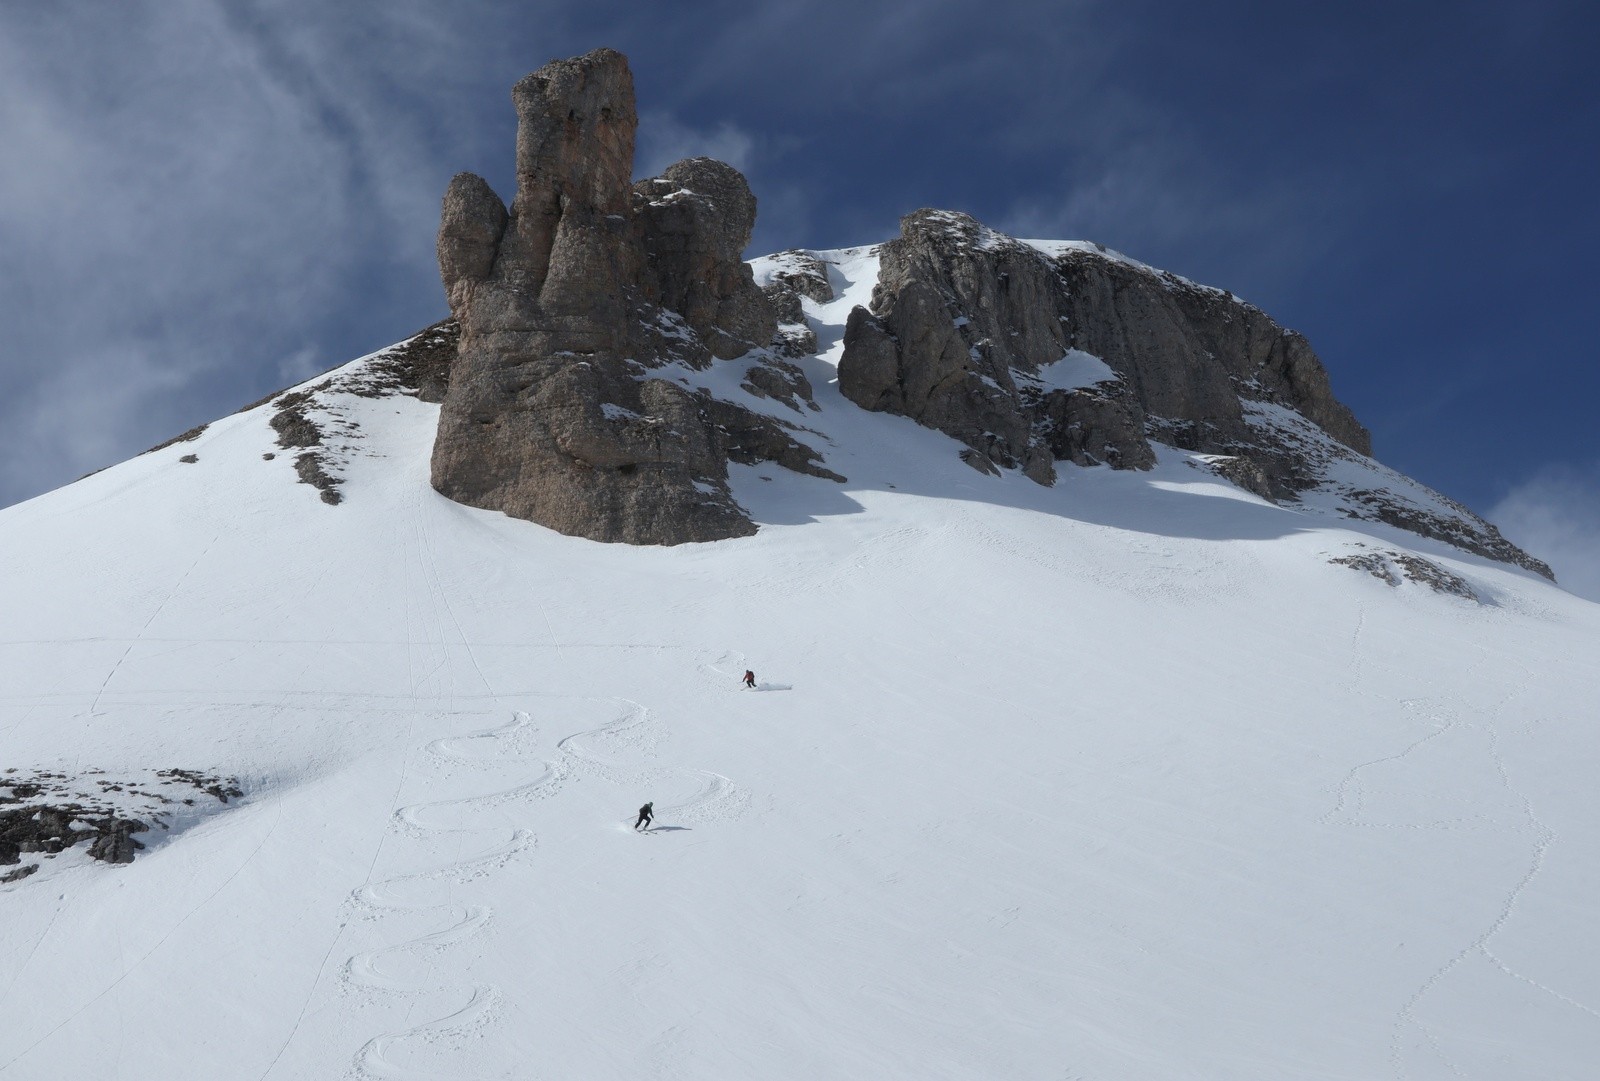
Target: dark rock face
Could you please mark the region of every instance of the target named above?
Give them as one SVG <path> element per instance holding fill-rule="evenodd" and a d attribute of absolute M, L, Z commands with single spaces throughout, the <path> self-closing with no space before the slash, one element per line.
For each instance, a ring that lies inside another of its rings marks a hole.
<path fill-rule="evenodd" d="M 1075 347 L 1102 358 L 1129 381 L 1147 413 L 1170 421 L 1187 422 L 1197 433 L 1198 449 L 1223 451 L 1224 445 L 1249 439 L 1242 417 L 1241 398 L 1283 403 L 1311 421 L 1339 442 L 1361 454 L 1371 454 L 1370 437 L 1346 406 L 1334 399 L 1326 372 L 1304 337 L 1281 327 L 1262 311 L 1225 293 L 1090 252 L 1070 249 L 1054 261 L 1068 297 L 1063 314 Z"/>
<path fill-rule="evenodd" d="M 188 789 L 224 804 L 243 795 L 236 778 L 224 778 L 186 769 L 156 770 L 145 776 L 112 780 L 97 769 L 75 778 L 59 772 L 43 771 L 24 774 L 12 767 L 0 775 L 0 866 L 23 864 L 0 875 L 0 884 L 19 881 L 38 871 L 42 862 L 86 841 L 88 856 L 101 862 L 127 864 L 146 846 L 133 834 L 148 833 L 153 826 L 168 829 L 167 814 L 179 804 L 193 807 L 198 800 L 180 794 Z M 128 807 L 139 807 L 143 817 L 134 818 Z"/>
<path fill-rule="evenodd" d="M 961 459 L 984 473 L 1014 467 L 1044 485 L 1055 481 L 1055 461 L 1138 469 L 1154 465 L 1153 441 L 1206 455 L 1196 464 L 1272 502 L 1293 501 L 1314 488 L 1333 497 L 1350 517 L 1379 521 L 1550 577 L 1549 567 L 1517 548 L 1473 512 L 1370 460 L 1370 434 L 1333 395 L 1326 372 L 1306 340 L 1225 291 L 1198 285 L 1086 244 L 1034 247 L 988 229 L 965 214 L 922 209 L 901 220 L 901 236 L 880 247 L 880 271 L 870 310 L 857 307 L 849 317 L 838 371 L 841 393 L 864 408 L 907 416 L 965 443 Z M 1356 489 L 1331 467 L 1352 460 L 1394 481 L 1382 490 Z M 1089 361 L 1063 377 L 1060 368 L 1075 357 Z"/>
<path fill-rule="evenodd" d="M 1409 581 L 1425 586 L 1435 592 L 1481 603 L 1480 598 L 1464 579 L 1421 557 L 1391 550 L 1363 550 L 1349 555 L 1330 559 L 1331 564 L 1345 566 L 1368 573 L 1391 587 L 1399 587 L 1403 581 Z"/>
<path fill-rule="evenodd" d="M 1042 418 L 1046 442 L 1053 457 L 1082 466 L 1106 464 L 1114 468 L 1146 469 L 1154 463 L 1153 451 L 1142 435 L 1142 409 L 1122 382 L 1112 380 L 1072 390 L 1052 390 L 1038 396 L 1034 406 L 1035 415 Z"/>
<path fill-rule="evenodd" d="M 1061 278 L 1049 260 L 1029 247 L 985 229 L 967 215 L 924 210 L 903 218 L 901 236 L 880 248 L 880 272 L 871 311 L 857 308 L 849 318 L 839 373 L 841 392 L 864 408 L 905 415 L 963 441 L 972 453 L 962 457 L 984 471 L 992 467 L 1017 468 L 1039 483 L 1053 484 L 1057 458 L 1088 464 L 1108 462 L 1124 468 L 1146 468 L 1155 460 L 1144 437 L 1141 403 L 1112 377 L 1083 388 L 1057 388 L 1038 378 L 1040 371 L 1062 360 L 1074 346 L 1065 322 L 1067 298 Z"/>
<path fill-rule="evenodd" d="M 773 460 L 818 476 L 834 476 L 783 425 L 653 372 L 674 362 L 691 371 L 769 345 L 777 318 L 741 257 L 754 222 L 755 198 L 737 170 L 705 158 L 679 162 L 658 178 L 630 183 L 636 118 L 631 75 L 623 55 L 603 48 L 580 58 L 552 62 L 516 84 L 518 189 L 508 213 L 482 180 L 467 173 L 453 179 L 445 198 L 438 247 L 443 283 L 461 332 L 445 393 L 431 467 L 434 487 L 456 501 L 505 513 L 588 539 L 652 545 L 723 539 L 756 531 L 726 486 L 728 460 Z"/>
<path fill-rule="evenodd" d="M 986 228 L 967 215 L 923 209 L 903 219 L 901 237 L 882 246 L 880 275 L 871 311 L 852 315 L 840 368 L 840 389 L 865 408 L 901 413 L 953 436 L 994 464 L 1020 469 L 1043 484 L 1054 480 L 1053 459 L 1144 469 L 1154 462 L 1146 431 L 1152 426 L 1186 449 L 1248 454 L 1252 440 L 1240 397 L 1283 402 L 1359 453 L 1370 450 L 1368 434 L 1331 394 L 1325 371 L 1303 338 L 1281 328 L 1262 312 L 1227 295 L 1100 254 L 1071 248 L 1054 257 Z M 1029 380 L 1072 350 L 1088 353 L 1110 367 L 1105 378 L 1083 387 L 1043 388 Z M 1270 476 L 1283 473 L 1283 464 L 1265 456 L 1256 466 Z M 1277 476 L 1280 495 L 1293 489 L 1287 477 Z"/>
<path fill-rule="evenodd" d="M 436 251 L 452 314 L 458 318 L 469 302 L 474 286 L 488 278 L 508 220 L 507 209 L 485 181 L 474 174 L 460 173 L 452 179 L 444 198 Z"/>
<path fill-rule="evenodd" d="M 743 176 L 729 165 L 707 158 L 694 158 L 671 165 L 660 177 L 642 181 L 634 186 L 634 203 L 645 249 L 646 264 L 642 282 L 645 300 L 678 313 L 718 359 L 731 359 L 770 342 L 778 324 L 771 306 L 754 282 L 752 272 L 742 258 L 756 218 L 756 200 Z"/>

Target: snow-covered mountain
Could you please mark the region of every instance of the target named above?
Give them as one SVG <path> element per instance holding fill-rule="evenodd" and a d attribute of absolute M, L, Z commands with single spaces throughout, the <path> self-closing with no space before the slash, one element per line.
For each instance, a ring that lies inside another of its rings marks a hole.
<path fill-rule="evenodd" d="M 971 469 L 947 434 L 846 401 L 836 377 L 847 322 L 878 282 L 878 248 L 809 253 L 829 273 L 831 299 L 801 304 L 816 351 L 793 359 L 815 395 L 802 421 L 836 481 L 766 464 L 729 466 L 730 496 L 760 529 L 741 539 L 664 548 L 598 544 L 444 499 L 428 482 L 439 407 L 420 399 L 449 333 L 438 329 L 0 515 L 2 836 L 20 838 L 0 886 L 0 1080 L 271 1078 L 1263 1079 L 1589 1078 L 1600 1058 L 1600 946 L 1596 946 L 1595 682 L 1600 610 L 1526 570 L 1344 510 L 1351 491 L 1433 498 L 1359 453 L 1336 458 L 1337 484 L 1277 505 L 1218 476 L 1215 455 L 1155 443 L 1149 471 L 1065 467 L 1054 485 Z M 798 414 L 733 360 L 656 372 L 692 390 L 786 422 Z M 629 828 L 646 800 L 657 814 L 649 834 Z"/>

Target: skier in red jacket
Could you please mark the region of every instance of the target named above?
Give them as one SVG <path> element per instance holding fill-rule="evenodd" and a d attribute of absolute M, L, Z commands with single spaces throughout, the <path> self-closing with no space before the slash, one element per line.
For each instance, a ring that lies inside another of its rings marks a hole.
<path fill-rule="evenodd" d="M 756 685 L 755 677 L 753 671 L 747 670 L 744 674 L 743 681 L 744 685 L 749 688 L 754 689 Z"/>

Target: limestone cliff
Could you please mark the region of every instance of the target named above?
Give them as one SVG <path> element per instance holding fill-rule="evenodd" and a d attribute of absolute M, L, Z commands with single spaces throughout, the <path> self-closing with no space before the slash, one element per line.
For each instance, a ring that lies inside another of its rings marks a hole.
<path fill-rule="evenodd" d="M 984 227 L 965 214 L 923 209 L 903 219 L 901 236 L 881 246 L 881 273 L 871 309 L 853 312 L 840 365 L 841 390 L 865 408 L 901 413 L 966 442 L 976 466 L 1018 467 L 1040 483 L 1054 483 L 1053 461 L 1104 462 L 1123 469 L 1150 465 L 1149 428 L 1160 429 L 1164 441 L 1193 450 L 1253 454 L 1241 398 L 1280 401 L 1323 427 L 1332 437 L 1363 454 L 1370 449 L 1367 433 L 1332 395 L 1325 371 L 1303 338 L 1281 328 L 1262 312 L 1227 295 L 1074 245 L 1047 252 Z M 1050 370 L 1075 351 L 1097 358 L 1110 368 L 1107 377 L 1082 386 L 1053 387 Z M 1265 454 L 1258 463 L 1283 495 L 1293 487 L 1291 468 Z"/>
<path fill-rule="evenodd" d="M 1306 339 L 1231 294 L 1156 270 L 1089 243 L 1018 241 L 953 211 L 920 210 L 902 219 L 900 236 L 880 246 L 880 271 L 870 307 L 851 312 L 838 371 L 841 393 L 864 408 L 907 416 L 964 443 L 963 458 L 982 472 L 1014 467 L 1041 484 L 1055 484 L 1060 460 L 1138 470 L 1154 463 L 1153 442 L 1200 453 L 1213 472 L 1272 501 L 1293 501 L 1314 490 L 1337 497 L 1341 514 L 1382 522 L 1549 575 L 1548 566 L 1524 553 L 1468 509 L 1407 480 L 1403 485 L 1360 488 L 1333 479 L 1336 462 L 1361 460 L 1364 468 L 1391 472 L 1370 460 L 1370 434 L 1333 395 L 1327 374 Z"/>
<path fill-rule="evenodd" d="M 517 191 L 508 210 L 481 177 L 458 174 L 445 194 L 438 244 L 441 277 L 462 337 L 445 393 L 432 461 L 433 485 L 450 498 L 596 540 L 661 545 L 728 538 L 756 531 L 726 486 L 728 461 L 768 461 L 829 478 L 817 454 L 794 437 L 799 430 L 661 376 L 660 369 L 675 364 L 694 369 L 771 344 L 777 316 L 741 258 L 755 219 L 756 200 L 738 171 L 705 158 L 679 162 L 657 178 L 631 183 L 636 117 L 631 73 L 622 54 L 603 48 L 579 58 L 554 61 L 518 82 L 512 93 L 518 116 Z M 792 374 L 773 357 L 766 379 L 793 386 Z"/>

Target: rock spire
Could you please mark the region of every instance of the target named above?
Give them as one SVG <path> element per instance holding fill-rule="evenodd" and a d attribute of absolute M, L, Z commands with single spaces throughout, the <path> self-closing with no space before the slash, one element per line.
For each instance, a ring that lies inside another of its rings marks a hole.
<path fill-rule="evenodd" d="M 445 393 L 431 466 L 434 487 L 456 501 L 530 520 L 574 536 L 639 544 L 672 544 L 749 535 L 756 529 L 727 486 L 727 461 L 771 461 L 814 475 L 834 477 L 793 433 L 801 430 L 719 399 L 661 371 L 670 364 L 691 372 L 771 345 L 778 319 L 741 258 L 755 220 L 756 201 L 741 173 L 705 157 L 679 162 L 652 180 L 631 182 L 637 120 L 631 72 L 622 53 L 601 48 L 582 57 L 553 61 L 515 84 L 517 190 L 508 209 L 482 178 L 464 172 L 452 180 L 444 198 L 437 248 L 443 284 L 462 337 Z M 811 390 L 794 367 L 764 352 L 753 359 L 807 400 Z"/>

